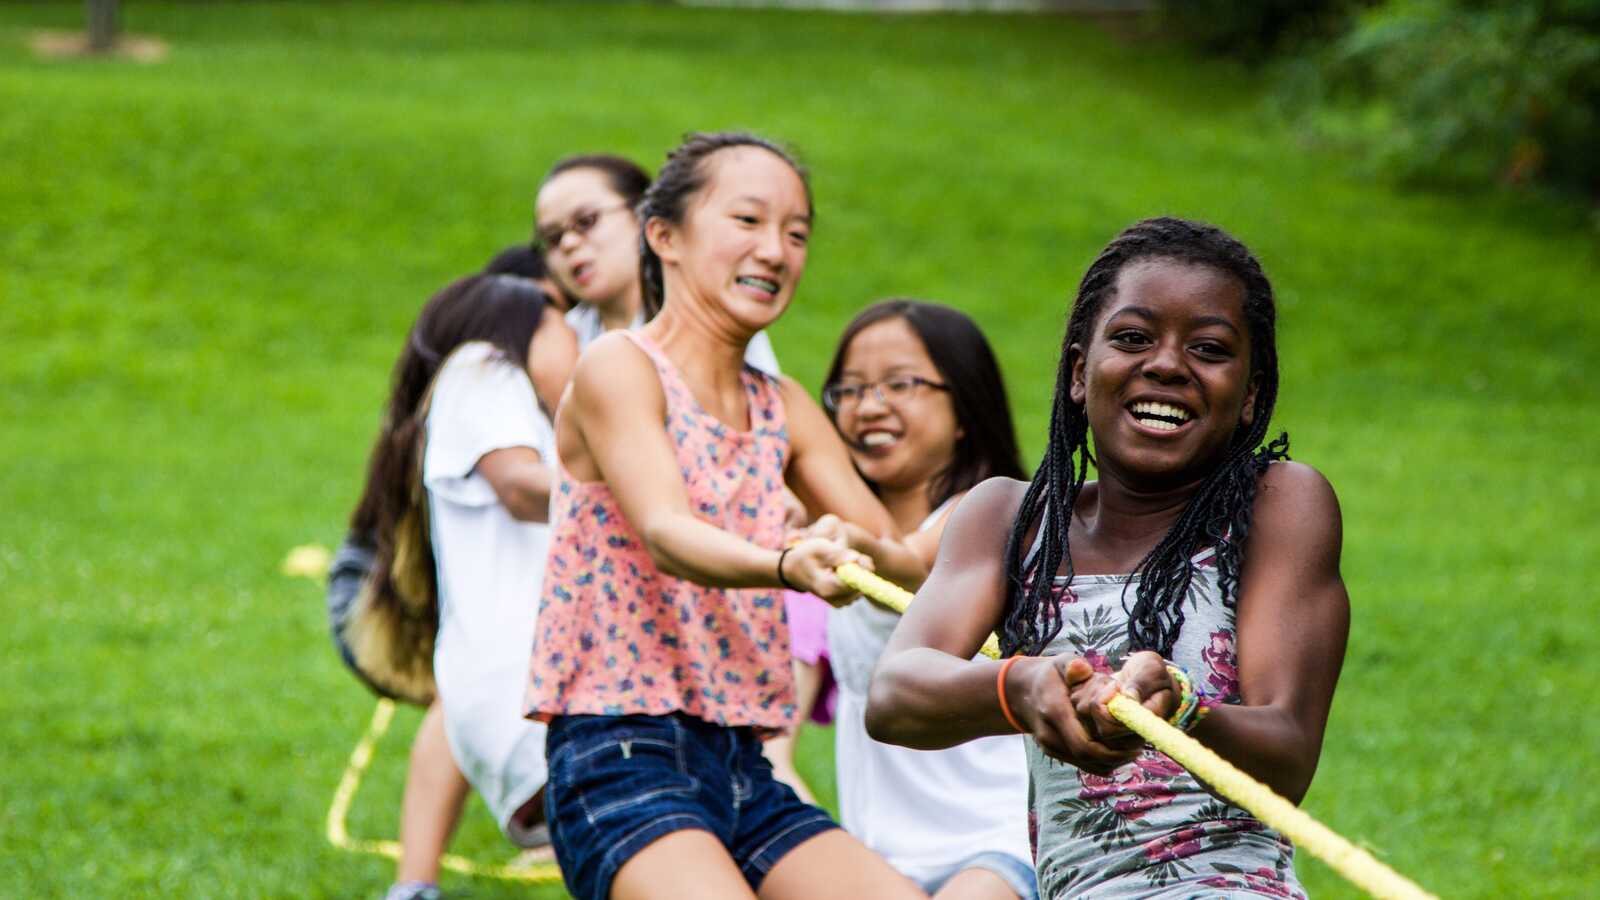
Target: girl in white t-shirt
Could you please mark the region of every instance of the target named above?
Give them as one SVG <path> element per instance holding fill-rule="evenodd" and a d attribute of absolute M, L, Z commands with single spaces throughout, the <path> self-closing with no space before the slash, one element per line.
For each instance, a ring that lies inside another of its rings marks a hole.
<path fill-rule="evenodd" d="M 438 610 L 431 666 L 436 695 L 414 741 L 401 818 L 402 855 L 391 897 L 436 896 L 439 861 L 453 831 L 470 780 L 510 839 L 521 847 L 541 843 L 542 802 L 535 800 L 544 783 L 543 726 L 521 718 L 521 707 L 545 553 L 553 442 L 551 416 L 576 359 L 576 338 L 533 281 L 507 275 L 479 275 L 457 280 L 434 296 L 420 313 L 397 363 L 385 422 L 372 454 L 365 493 L 353 519 L 354 531 L 375 536 L 374 602 L 414 611 Z"/>
<path fill-rule="evenodd" d="M 1023 476 L 1002 377 L 991 349 L 973 320 L 951 308 L 913 300 L 887 300 L 865 309 L 844 331 L 824 385 L 823 401 L 860 471 L 931 569 L 947 514 L 968 489 L 992 475 Z M 836 716 L 836 759 L 842 825 L 934 896 L 973 898 L 1035 898 L 1036 890 L 1028 833 L 1026 757 L 1021 737 L 994 737 L 933 753 L 875 742 L 865 731 L 864 714 L 870 674 L 900 616 L 862 600 L 829 613 L 828 646 L 839 692 Z M 838 528 L 858 550 L 872 555 L 876 540 L 859 529 L 834 520 L 821 522 L 814 529 Z"/>

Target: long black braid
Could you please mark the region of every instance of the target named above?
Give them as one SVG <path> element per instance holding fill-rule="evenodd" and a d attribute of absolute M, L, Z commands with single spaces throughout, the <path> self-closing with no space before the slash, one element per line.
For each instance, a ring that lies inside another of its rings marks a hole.
<path fill-rule="evenodd" d="M 1249 533 L 1252 507 L 1259 478 L 1271 461 L 1288 458 L 1288 437 L 1284 433 L 1263 447 L 1279 387 L 1272 288 L 1259 263 L 1244 245 L 1218 227 L 1165 217 L 1143 220 L 1124 230 L 1101 253 L 1082 278 L 1068 324 L 1059 365 L 1046 453 L 1022 501 L 1007 544 L 1006 565 L 1009 587 L 1001 633 L 1002 653 L 1041 653 L 1063 625 L 1052 578 L 1060 570 L 1070 579 L 1073 569 L 1067 530 L 1092 459 L 1086 410 L 1070 398 L 1074 345 L 1087 349 L 1092 329 L 1123 268 L 1135 260 L 1156 258 L 1210 266 L 1239 278 L 1245 289 L 1244 309 L 1250 335 L 1252 377 L 1258 379 L 1251 425 L 1238 427 L 1222 464 L 1206 478 L 1168 533 L 1143 559 L 1133 575 L 1140 578 L 1131 609 L 1124 589 L 1130 649 L 1152 649 L 1169 658 L 1184 621 L 1183 606 L 1194 570 L 1190 557 L 1201 547 L 1214 546 L 1224 604 L 1235 604 L 1243 549 Z M 1030 532 L 1039 524 L 1039 552 L 1029 560 Z"/>

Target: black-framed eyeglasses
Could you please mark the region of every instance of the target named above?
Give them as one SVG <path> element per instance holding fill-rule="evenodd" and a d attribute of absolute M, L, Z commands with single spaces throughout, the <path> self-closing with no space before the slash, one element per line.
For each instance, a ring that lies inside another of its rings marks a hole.
<path fill-rule="evenodd" d="M 912 375 L 903 375 L 877 382 L 847 383 L 830 384 L 822 390 L 823 403 L 830 410 L 836 412 L 853 408 L 861 401 L 869 390 L 885 405 L 896 405 L 908 401 L 923 387 L 938 390 L 949 390 L 947 385 Z"/>
<path fill-rule="evenodd" d="M 581 210 L 575 214 L 564 224 L 537 229 L 534 236 L 534 248 L 545 253 L 559 245 L 569 231 L 581 237 L 593 229 L 606 214 L 628 208 L 627 204 L 618 204 L 610 207 Z"/>

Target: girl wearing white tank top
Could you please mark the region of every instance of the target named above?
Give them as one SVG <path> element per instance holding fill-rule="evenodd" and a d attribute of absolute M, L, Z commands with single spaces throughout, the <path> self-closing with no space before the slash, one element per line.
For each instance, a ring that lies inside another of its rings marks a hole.
<path fill-rule="evenodd" d="M 913 547 L 931 567 L 945 520 L 966 490 L 985 477 L 1022 473 L 1000 371 L 982 333 L 967 316 L 946 307 L 910 300 L 888 300 L 865 309 L 843 332 L 822 396 L 861 473 L 880 496 Z M 1033 898 L 1036 894 L 1027 823 L 1027 765 L 1021 736 L 994 737 L 931 753 L 876 742 L 866 733 L 864 715 L 870 674 L 900 616 L 860 599 L 849 607 L 829 612 L 828 648 L 839 689 L 836 732 L 836 755 L 842 824 L 852 833 L 929 892 L 942 897 Z M 860 529 L 826 518 L 813 528 L 838 530 L 856 549 L 871 554 L 877 541 Z"/>

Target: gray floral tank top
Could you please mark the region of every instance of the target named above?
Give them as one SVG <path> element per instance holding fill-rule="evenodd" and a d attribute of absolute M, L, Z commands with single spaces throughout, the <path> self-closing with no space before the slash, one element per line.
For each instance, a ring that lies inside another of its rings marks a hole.
<path fill-rule="evenodd" d="M 1031 738 L 1027 743 L 1032 814 L 1037 832 L 1036 863 L 1042 897 L 1093 900 L 1129 900 L 1133 898 L 1306 897 L 1293 870 L 1293 844 L 1244 810 L 1205 791 L 1194 777 L 1164 754 L 1150 749 L 1104 778 L 1045 756 Z M 1235 612 L 1223 605 L 1211 553 L 1197 557 L 1184 623 L 1172 655 L 1205 689 L 1229 703 L 1238 703 L 1239 690 L 1235 646 Z M 1137 583 L 1122 575 L 1075 576 L 1070 591 L 1059 590 L 1063 626 L 1044 654 L 1082 656 L 1102 673 L 1118 670 L 1129 650 L 1122 591 L 1127 584 L 1130 606 Z"/>

